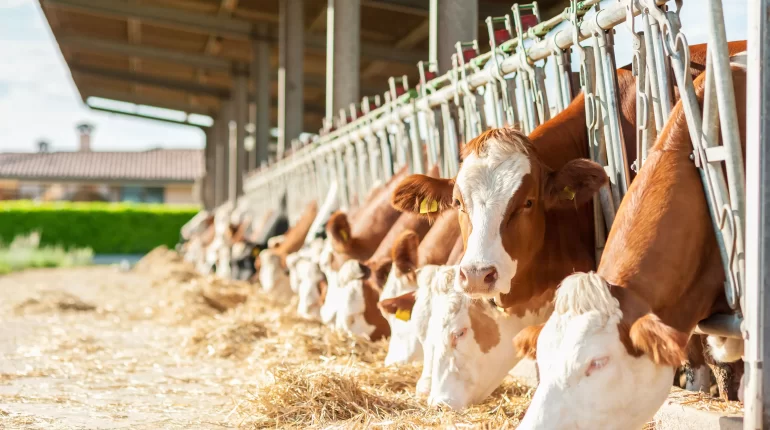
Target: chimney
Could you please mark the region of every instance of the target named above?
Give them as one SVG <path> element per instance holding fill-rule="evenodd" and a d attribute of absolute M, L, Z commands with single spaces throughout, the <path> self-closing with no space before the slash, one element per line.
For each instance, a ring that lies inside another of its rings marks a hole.
<path fill-rule="evenodd" d="M 38 147 L 38 151 L 41 153 L 45 153 L 49 152 L 49 144 L 48 142 L 44 140 L 41 140 L 37 142 Z"/>
<path fill-rule="evenodd" d="M 83 123 L 77 124 L 76 128 L 79 133 L 79 152 L 91 152 L 91 134 L 94 130 L 94 126 L 88 123 Z"/>

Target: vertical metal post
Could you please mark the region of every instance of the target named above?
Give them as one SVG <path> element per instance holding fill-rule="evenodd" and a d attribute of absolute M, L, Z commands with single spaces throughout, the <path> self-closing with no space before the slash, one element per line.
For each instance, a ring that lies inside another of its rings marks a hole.
<path fill-rule="evenodd" d="M 234 79 L 234 113 L 233 118 L 235 125 L 235 145 L 236 169 L 235 176 L 236 196 L 240 197 L 243 193 L 243 178 L 247 168 L 247 158 L 246 149 L 244 144 L 246 135 L 246 126 L 248 118 L 248 78 L 245 70 L 237 70 Z"/>
<path fill-rule="evenodd" d="M 202 207 L 207 210 L 212 210 L 215 206 L 216 166 L 216 136 L 214 127 L 204 128 L 205 140 L 204 158 L 205 172 L 201 185 L 202 189 Z"/>
<path fill-rule="evenodd" d="M 216 165 L 216 205 L 219 206 L 226 202 L 228 198 L 229 186 L 228 187 L 229 179 L 228 171 L 229 155 L 228 132 L 228 106 L 225 102 L 222 107 L 215 123 Z"/>
<path fill-rule="evenodd" d="M 304 45 L 304 0 L 281 0 L 279 4 L 279 59 L 278 82 L 279 87 L 278 108 L 278 138 L 277 159 L 283 158 L 283 153 L 289 146 L 291 141 L 299 136 L 302 131 L 303 123 L 303 67 Z"/>
<path fill-rule="evenodd" d="M 766 186 L 770 179 L 770 84 L 770 46 L 767 42 L 770 38 L 770 0 L 748 0 L 748 58 L 746 172 L 746 289 L 743 303 L 745 328 L 748 333 L 744 356 L 746 369 L 744 389 L 744 430 L 770 429 L 770 372 L 764 372 L 763 364 L 770 361 L 770 293 L 770 188 Z"/>
<path fill-rule="evenodd" d="M 230 115 L 227 122 L 227 136 L 228 158 L 228 201 L 232 204 L 234 204 L 238 196 L 238 175 L 239 171 L 238 164 L 237 133 L 237 127 L 236 123 Z M 232 112 L 235 109 L 231 109 Z"/>
<path fill-rule="evenodd" d="M 255 150 L 256 167 L 267 161 L 269 148 L 270 132 L 270 46 L 267 40 L 267 27 L 265 23 L 257 25 L 257 33 L 258 39 L 252 41 L 252 60 L 251 71 L 252 81 L 255 89 L 253 102 L 256 106 L 255 115 L 251 121 L 255 126 Z"/>
<path fill-rule="evenodd" d="M 341 109 L 345 108 L 359 99 L 360 49 L 360 0 L 328 0 L 327 9 L 326 95 L 326 117 L 331 118 Z"/>

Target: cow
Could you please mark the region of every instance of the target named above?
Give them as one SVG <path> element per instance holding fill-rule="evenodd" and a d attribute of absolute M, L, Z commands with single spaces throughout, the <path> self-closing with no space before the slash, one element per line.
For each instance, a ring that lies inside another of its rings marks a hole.
<path fill-rule="evenodd" d="M 259 268 L 258 254 L 263 250 L 269 248 L 277 242 L 283 239 L 283 234 L 289 229 L 288 218 L 278 211 L 268 210 L 259 219 L 249 222 L 240 235 L 237 231 L 233 237 L 230 256 L 231 274 L 232 279 L 247 280 L 255 278 Z"/>
<path fill-rule="evenodd" d="M 476 298 L 494 299 L 502 306 L 519 314 L 528 311 L 547 317 L 545 313 L 561 280 L 572 272 L 593 270 L 596 266 L 592 197 L 608 180 L 602 167 L 588 160 L 588 138 L 585 127 L 585 97 L 581 92 L 563 112 L 538 127 L 527 137 L 511 127 L 487 130 L 467 143 L 463 149 L 463 162 L 457 177 L 448 179 L 431 178 L 423 175 L 412 175 L 403 180 L 392 196 L 392 204 L 399 210 L 425 213 L 429 218 L 449 208 L 458 209 L 464 250 L 460 260 L 456 288 Z M 635 79 L 630 70 L 621 67 L 617 72 L 621 132 L 623 136 L 629 161 L 634 159 L 636 138 Z M 706 57 L 705 44 L 691 47 L 691 73 L 700 73 Z M 745 47 L 745 43 L 734 42 L 729 45 L 731 52 Z"/>
<path fill-rule="evenodd" d="M 424 214 L 431 218 L 447 208 L 458 209 L 464 247 L 456 286 L 475 297 L 492 298 L 498 296 L 503 307 L 538 305 L 549 300 L 559 282 L 572 271 L 585 271 L 595 269 L 592 198 L 595 192 L 608 181 L 602 167 L 588 160 L 588 138 L 585 126 L 585 96 L 581 93 L 560 113 L 534 130 L 528 137 L 509 127 L 488 130 L 468 142 L 463 149 L 463 162 L 456 178 L 433 178 L 423 175 L 412 175 L 403 180 L 392 195 L 392 205 L 399 210 Z M 617 69 L 617 76 L 621 130 L 630 160 L 634 158 L 636 133 L 635 78 L 629 69 Z M 701 73 L 706 54 L 705 45 L 697 45 L 690 48 L 691 74 Z M 728 47 L 731 52 L 745 51 L 745 42 L 732 42 Z"/>
<path fill-rule="evenodd" d="M 596 272 L 574 274 L 563 280 L 555 298 L 555 311 L 546 323 L 527 328 L 516 337 L 515 343 L 520 352 L 536 359 L 540 370 L 541 381 L 519 429 L 604 428 L 615 426 L 619 415 L 623 416 L 624 428 L 639 428 L 652 417 L 668 395 L 675 368 L 685 360 L 687 342 L 697 323 L 712 314 L 730 312 L 724 293 L 724 272 L 699 173 L 691 158 L 692 146 L 682 103 L 679 102 L 620 206 L 606 243 L 603 258 Z M 742 358 L 742 340 L 709 338 L 709 352 L 718 362 L 731 362 Z M 745 143 L 745 70 L 733 64 L 733 77 L 741 138 Z M 705 75 L 693 81 L 699 102 L 704 98 Z"/>
<path fill-rule="evenodd" d="M 302 246 L 318 210 L 318 204 L 313 200 L 306 207 L 300 219 L 286 233 L 282 242 L 274 248 L 263 250 L 259 254 L 260 267 L 258 277 L 264 291 L 273 293 L 280 297 L 290 297 L 292 293 L 286 263 L 286 256 L 299 250 Z"/>
<path fill-rule="evenodd" d="M 406 176 L 407 171 L 404 167 L 386 183 L 382 190 L 376 192 L 372 197 L 355 215 L 355 222 L 351 225 L 350 219 L 345 212 L 337 212 L 332 215 L 326 225 L 327 241 L 319 259 L 319 265 L 325 276 L 327 284 L 326 299 L 321 308 L 321 319 L 323 323 L 330 324 L 334 322 L 337 308 L 343 299 L 339 296 L 342 292 L 338 287 L 337 278 L 338 272 L 343 264 L 351 259 L 363 261 L 372 256 L 401 214 L 390 205 L 390 196 L 398 182 Z"/>
<path fill-rule="evenodd" d="M 380 304 L 382 309 L 405 320 L 412 336 L 403 343 L 404 353 L 416 357 L 418 346 L 424 350 L 423 371 L 416 387 L 419 395 L 428 397 L 428 404 L 433 406 L 444 404 L 456 409 L 463 409 L 473 404 L 480 403 L 499 386 L 500 382 L 518 361 L 512 341 L 513 337 L 538 317 L 521 318 L 508 313 L 489 300 L 475 300 L 453 289 L 458 266 L 429 266 L 417 270 L 419 290 L 384 300 Z"/>
<path fill-rule="evenodd" d="M 408 322 L 399 317 L 396 313 L 383 310 L 382 301 L 416 291 L 419 284 L 418 274 L 419 268 L 430 265 L 432 266 L 445 264 L 459 235 L 459 226 L 456 220 L 456 214 L 452 210 L 442 214 L 421 241 L 419 235 L 412 230 L 408 230 L 401 233 L 393 245 L 391 257 L 393 263 L 380 297 L 380 307 L 391 329 L 391 336 L 385 363 L 389 365 L 422 359 L 422 348 L 415 340 L 415 335 Z"/>
<path fill-rule="evenodd" d="M 402 213 L 379 244 L 374 252 L 366 261 L 354 260 L 344 263 L 347 268 L 344 276 L 341 269 L 337 284 L 337 291 L 338 315 L 335 326 L 357 335 L 365 335 L 374 340 L 390 335 L 390 326 L 376 305 L 381 297 L 381 293 L 391 273 L 393 264 L 392 255 L 394 243 L 398 240 L 401 234 L 408 232 L 412 235 L 416 245 L 426 235 L 431 228 L 429 220 L 416 214 L 410 213 Z M 438 176 L 438 166 L 433 166 L 428 173 L 432 177 Z M 358 264 L 359 268 L 353 268 L 353 264 Z M 343 283 L 342 279 L 347 280 L 350 284 Z M 359 279 L 355 276 L 365 276 Z M 347 307 L 351 309 L 342 309 Z"/>
<path fill-rule="evenodd" d="M 213 214 L 205 210 L 203 210 L 198 213 L 186 223 L 182 227 L 180 230 L 180 237 L 175 249 L 181 254 L 185 253 L 186 244 L 195 236 L 204 232 L 209 226 L 213 224 L 214 218 Z"/>

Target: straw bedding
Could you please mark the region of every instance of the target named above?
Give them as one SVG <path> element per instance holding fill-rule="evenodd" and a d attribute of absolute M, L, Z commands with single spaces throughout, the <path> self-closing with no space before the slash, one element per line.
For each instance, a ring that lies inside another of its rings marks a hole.
<path fill-rule="evenodd" d="M 190 324 L 193 333 L 182 341 L 183 350 L 191 356 L 227 358 L 239 361 L 245 372 L 255 378 L 253 389 L 236 403 L 233 413 L 241 417 L 240 426 L 244 428 L 327 428 L 331 426 L 337 428 L 419 428 L 455 426 L 461 428 L 513 428 L 522 416 L 533 391 L 510 377 L 485 403 L 460 413 L 442 408 L 430 408 L 413 392 L 421 371 L 421 363 L 387 367 L 383 365 L 388 341 L 373 342 L 333 330 L 317 322 L 301 319 L 295 314 L 296 302 L 279 303 L 249 284 L 199 276 L 172 251 L 160 248 L 150 253 L 136 265 L 135 270 L 152 273 L 157 279 L 154 285 L 167 296 L 153 312 L 175 324 Z"/>
<path fill-rule="evenodd" d="M 514 428 L 523 416 L 534 390 L 509 376 L 485 403 L 460 412 L 442 408 L 430 408 L 413 391 L 421 370 L 421 363 L 387 367 L 383 365 L 388 341 L 373 342 L 335 331 L 317 322 L 303 320 L 295 315 L 296 303 L 278 303 L 250 284 L 199 276 L 172 251 L 158 249 L 149 254 L 137 266 L 136 270 L 152 272 L 158 279 L 156 285 L 166 296 L 165 303 L 158 306 L 157 313 L 175 324 L 190 324 L 192 334 L 182 341 L 183 351 L 192 356 L 236 359 L 246 375 L 253 375 L 254 383 L 248 394 L 236 400 L 231 415 L 239 417 L 242 428 Z M 728 413 L 740 413 L 740 406 L 692 393 L 681 392 L 672 395 L 671 401 Z M 645 428 L 654 430 L 655 424 L 651 423 Z"/>

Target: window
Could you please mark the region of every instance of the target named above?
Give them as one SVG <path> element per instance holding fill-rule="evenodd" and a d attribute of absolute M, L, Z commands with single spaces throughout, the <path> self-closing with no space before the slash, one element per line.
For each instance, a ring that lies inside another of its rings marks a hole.
<path fill-rule="evenodd" d="M 153 187 L 131 186 L 122 186 L 120 193 L 120 200 L 124 202 L 159 203 L 164 203 L 164 187 Z"/>

